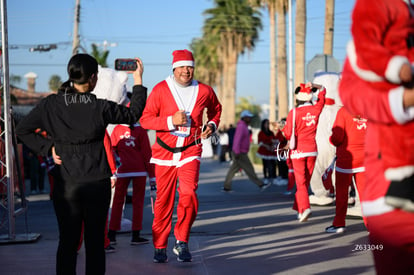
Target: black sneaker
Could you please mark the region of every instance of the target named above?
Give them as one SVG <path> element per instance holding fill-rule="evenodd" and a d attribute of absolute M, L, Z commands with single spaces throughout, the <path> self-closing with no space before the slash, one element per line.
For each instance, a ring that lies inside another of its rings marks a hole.
<path fill-rule="evenodd" d="M 116 251 L 116 250 L 113 246 L 109 245 L 105 248 L 105 252 L 108 253 L 112 253 Z"/>
<path fill-rule="evenodd" d="M 155 249 L 153 261 L 155 263 L 166 263 L 168 262 L 168 258 L 166 253 L 166 249 L 164 248 L 160 249 Z"/>
<path fill-rule="evenodd" d="M 137 238 L 132 238 L 131 243 L 131 245 L 136 245 L 145 244 L 149 243 L 149 240 L 141 237 L 135 237 Z"/>
<path fill-rule="evenodd" d="M 180 241 L 176 241 L 176 243 L 174 246 L 173 250 L 174 254 L 178 256 L 177 259 L 178 261 L 183 262 L 190 262 L 192 261 L 192 257 L 190 253 L 188 248 L 188 244 L 185 242 Z"/>
<path fill-rule="evenodd" d="M 107 235 L 111 245 L 116 245 L 116 231 L 114 230 L 108 230 L 108 234 Z"/>
<path fill-rule="evenodd" d="M 145 244 L 149 243 L 149 240 L 144 238 L 140 237 L 140 232 L 139 230 L 136 230 L 132 231 L 132 236 L 131 245 L 134 245 Z"/>

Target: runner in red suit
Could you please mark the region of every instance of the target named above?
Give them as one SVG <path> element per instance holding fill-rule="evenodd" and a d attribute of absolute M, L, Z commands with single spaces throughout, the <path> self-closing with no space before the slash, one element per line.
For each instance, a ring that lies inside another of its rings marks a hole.
<path fill-rule="evenodd" d="M 332 128 L 332 134 L 329 140 L 332 145 L 336 147 L 335 187 L 336 199 L 336 212 L 332 226 L 327 227 L 325 231 L 328 233 L 343 233 L 345 230 L 345 221 L 347 210 L 349 189 L 352 184 L 352 180 L 354 179 L 358 193 L 362 196 L 365 185 L 364 149 L 365 139 L 365 135 L 367 127 L 367 120 L 358 115 L 351 115 L 343 106 L 338 112 Z"/>
<path fill-rule="evenodd" d="M 140 122 L 143 128 L 156 130 L 156 141 L 152 148 L 152 157 L 151 162 L 155 164 L 155 172 L 157 183 L 157 197 L 154 211 L 153 230 L 153 243 L 155 248 L 154 263 L 167 263 L 166 249 L 171 228 L 176 189 L 179 181 L 178 189 L 179 197 L 177 209 L 177 220 L 174 230 L 176 241 L 173 251 L 179 261 L 190 262 L 192 258 L 188 246 L 190 231 L 192 225 L 197 215 L 198 207 L 198 200 L 196 192 L 198 185 L 202 146 L 200 138 L 207 138 L 218 128 L 221 112 L 221 106 L 214 91 L 211 87 L 193 79 L 194 69 L 194 59 L 192 53 L 187 50 L 173 51 L 173 75 L 168 77 L 155 86 L 149 96 Z M 207 109 L 207 124 L 203 124 L 204 109 Z"/>
<path fill-rule="evenodd" d="M 295 194 L 295 199 L 293 209 L 298 211 L 298 216 L 299 222 L 303 222 L 307 220 L 311 214 L 309 198 L 308 192 L 311 178 L 313 171 L 317 154 L 317 147 L 315 138 L 319 117 L 325 102 L 325 98 L 326 90 L 322 86 L 309 83 L 307 84 L 301 84 L 295 91 L 298 107 L 290 111 L 287 118 L 286 125 L 283 129 L 283 133 L 290 142 L 290 156 L 293 167 L 297 190 Z M 317 103 L 313 106 L 312 101 L 313 94 L 311 89 L 320 89 Z M 293 143 L 296 145 L 292 148 Z"/>
<path fill-rule="evenodd" d="M 347 58 L 344 66 L 339 88 L 340 96 L 345 107 L 354 113 L 360 113 L 370 121 L 367 131 L 365 149 L 366 187 L 362 196 L 361 203 L 363 214 L 367 219 L 371 245 L 369 250 L 373 251 L 377 274 L 414 274 L 414 268 L 414 202 L 414 93 L 413 89 L 414 29 L 413 6 L 410 1 L 396 0 L 383 0 L 374 2 L 367 0 L 357 0 L 352 15 L 352 39 L 347 48 Z"/>

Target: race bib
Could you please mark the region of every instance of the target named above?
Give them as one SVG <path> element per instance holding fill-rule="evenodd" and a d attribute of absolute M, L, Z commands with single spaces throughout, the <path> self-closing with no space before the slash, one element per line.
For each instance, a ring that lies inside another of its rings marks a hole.
<path fill-rule="evenodd" d="M 179 126 L 173 131 L 170 133 L 173 135 L 181 137 L 187 137 L 190 135 L 191 125 L 191 120 L 190 113 L 188 112 L 186 112 L 187 119 L 187 123 L 184 125 Z"/>

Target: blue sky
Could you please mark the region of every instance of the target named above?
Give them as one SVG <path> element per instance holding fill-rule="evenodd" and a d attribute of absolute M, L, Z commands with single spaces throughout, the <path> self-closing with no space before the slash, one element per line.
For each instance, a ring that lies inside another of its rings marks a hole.
<path fill-rule="evenodd" d="M 113 67 L 114 59 L 122 57 L 141 57 L 144 63 L 144 85 L 150 89 L 172 72 L 171 68 L 172 50 L 188 48 L 193 38 L 201 37 L 204 19 L 203 11 L 213 7 L 213 0 L 154 0 L 148 1 L 126 0 L 81 0 L 80 27 L 81 45 L 90 53 L 92 43 L 103 44 L 106 40 L 110 45 L 109 66 Z M 50 76 L 57 73 L 63 80 L 67 80 L 66 65 L 71 55 L 75 0 L 7 0 L 7 7 L 10 75 L 24 76 L 27 72 L 34 72 L 38 75 L 36 87 L 36 91 L 47 91 Z M 269 102 L 269 23 L 267 11 L 261 9 L 263 27 L 255 49 L 240 57 L 237 78 L 237 97 L 252 97 L 255 103 L 259 104 Z M 325 0 L 307 0 L 308 17 L 306 49 L 306 58 L 309 62 L 316 54 L 321 54 L 323 49 L 324 15 Z M 335 4 L 335 17 L 334 56 L 342 64 L 345 57 L 345 46 L 350 37 L 350 17 L 355 0 L 337 0 Z M 35 45 L 57 43 L 57 49 L 46 52 L 30 52 L 29 48 Z M 26 89 L 26 80 L 23 78 L 19 86 Z"/>

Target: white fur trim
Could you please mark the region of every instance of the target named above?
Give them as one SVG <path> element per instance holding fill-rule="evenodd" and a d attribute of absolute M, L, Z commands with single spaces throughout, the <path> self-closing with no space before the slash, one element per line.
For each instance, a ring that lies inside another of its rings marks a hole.
<path fill-rule="evenodd" d="M 290 156 L 291 159 L 298 159 L 306 157 L 315 156 L 319 155 L 318 154 L 317 152 L 302 152 L 295 150 L 293 150 Z"/>
<path fill-rule="evenodd" d="M 401 86 L 390 90 L 389 94 L 388 95 L 388 100 L 390 105 L 390 109 L 392 114 L 394 118 L 399 124 L 403 124 L 413 119 L 414 117 L 414 108 L 412 107 L 406 110 L 404 110 L 403 103 L 403 98 L 404 88 Z"/>
<path fill-rule="evenodd" d="M 360 167 L 348 169 L 341 168 L 336 166 L 335 169 L 335 171 L 340 172 L 346 174 L 351 174 L 363 172 L 365 171 L 365 167 Z"/>
<path fill-rule="evenodd" d="M 402 56 L 393 56 L 388 63 L 387 66 L 385 73 L 385 76 L 390 82 L 398 84 L 401 83 L 401 78 L 400 80 L 399 74 L 400 70 L 404 63 L 405 64 L 410 64 L 408 59 L 406 57 Z"/>
<path fill-rule="evenodd" d="M 367 81 L 374 82 L 378 82 L 383 81 L 383 78 L 372 71 L 364 70 L 358 67 L 357 62 L 357 57 L 355 49 L 355 46 L 352 39 L 347 45 L 347 55 L 350 62 L 350 64 L 354 72 L 361 78 Z"/>
<path fill-rule="evenodd" d="M 385 177 L 386 179 L 391 181 L 394 180 L 400 181 L 404 179 L 409 177 L 414 174 L 414 166 L 410 165 L 411 166 L 405 166 L 393 168 L 388 168 L 385 172 Z"/>
<path fill-rule="evenodd" d="M 170 131 L 175 130 L 175 126 L 173 124 L 172 120 L 172 116 L 168 116 L 167 118 L 167 122 L 168 128 Z"/>
<path fill-rule="evenodd" d="M 271 160 L 276 160 L 277 158 L 276 156 L 270 155 L 264 155 L 257 153 L 256 152 L 256 156 L 262 159 Z"/>
<path fill-rule="evenodd" d="M 194 67 L 194 61 L 188 60 L 181 60 L 183 61 L 178 61 L 173 63 L 173 69 L 179 67 L 185 66 L 189 66 Z"/>
<path fill-rule="evenodd" d="M 150 163 L 153 163 L 162 166 L 173 166 L 180 167 L 194 160 L 196 160 L 200 161 L 201 157 L 197 156 L 192 156 L 190 157 L 189 157 L 179 161 L 171 160 L 163 160 L 161 159 L 151 158 Z"/>
<path fill-rule="evenodd" d="M 378 199 L 370 201 L 365 201 L 361 202 L 361 205 L 363 216 L 367 217 L 370 216 L 374 216 L 384 214 L 392 211 L 396 209 L 395 208 L 385 203 L 385 198 L 383 197 L 378 198 Z"/>

